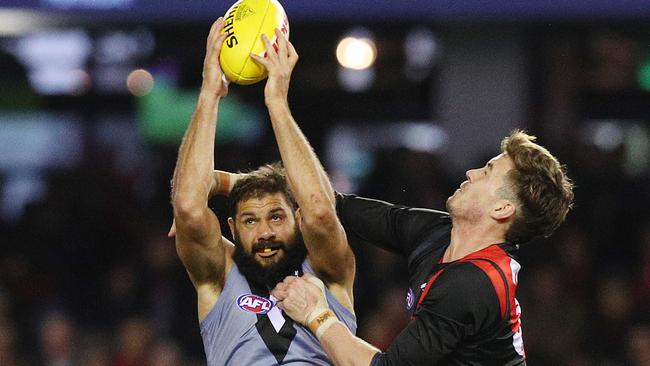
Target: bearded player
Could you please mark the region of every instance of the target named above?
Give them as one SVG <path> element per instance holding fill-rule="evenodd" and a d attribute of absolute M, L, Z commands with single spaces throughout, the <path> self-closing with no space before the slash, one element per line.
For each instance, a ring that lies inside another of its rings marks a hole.
<path fill-rule="evenodd" d="M 342 227 L 336 215 L 335 198 L 331 185 L 322 167 L 290 113 L 287 100 L 289 80 L 298 57 L 292 45 L 277 31 L 278 47 L 276 51 L 264 35 L 267 58 L 253 57 L 267 68 L 269 74 L 265 90 L 265 99 L 286 172 L 277 165 L 269 165 L 243 175 L 214 172 L 214 150 L 219 100 L 228 93 L 219 62 L 220 49 L 226 36 L 222 32 L 224 22 L 221 17 L 213 25 L 208 37 L 202 84 L 196 108 L 181 144 L 173 181 L 172 200 L 176 230 L 176 249 L 197 292 L 198 314 L 208 365 L 326 365 L 331 364 L 315 336 L 303 327 L 295 323 L 279 309 L 269 291 L 286 276 L 312 273 L 324 280 L 328 305 L 351 332 L 356 330 L 352 291 L 355 263 Z M 217 217 L 208 206 L 208 199 L 216 194 L 230 194 L 231 208 L 228 222 L 235 244 L 223 237 Z"/>

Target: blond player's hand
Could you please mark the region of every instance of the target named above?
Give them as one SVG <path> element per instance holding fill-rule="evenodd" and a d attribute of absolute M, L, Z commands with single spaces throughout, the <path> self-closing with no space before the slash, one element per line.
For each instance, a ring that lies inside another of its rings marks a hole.
<path fill-rule="evenodd" d="M 275 33 L 277 41 L 277 51 L 265 33 L 261 36 L 266 48 L 266 55 L 264 58 L 254 54 L 250 54 L 254 60 L 265 67 L 268 72 L 268 78 L 265 88 L 265 102 L 268 106 L 276 102 L 287 103 L 288 92 L 291 75 L 299 57 L 294 47 L 285 37 L 280 30 L 275 29 Z"/>
<path fill-rule="evenodd" d="M 219 61 L 219 57 L 222 45 L 227 35 L 222 32 L 224 25 L 224 21 L 223 17 L 219 17 L 213 24 L 207 39 L 206 54 L 204 61 L 202 77 L 203 77 L 202 91 L 221 97 L 227 95 L 228 91 L 228 82 L 223 73 Z"/>
<path fill-rule="evenodd" d="M 308 325 L 315 317 L 329 309 L 325 294 L 324 285 L 322 281 L 310 274 L 306 273 L 303 277 L 288 276 L 271 291 L 271 294 L 277 298 L 278 302 L 277 306 L 290 316 L 295 321 L 304 325 Z"/>

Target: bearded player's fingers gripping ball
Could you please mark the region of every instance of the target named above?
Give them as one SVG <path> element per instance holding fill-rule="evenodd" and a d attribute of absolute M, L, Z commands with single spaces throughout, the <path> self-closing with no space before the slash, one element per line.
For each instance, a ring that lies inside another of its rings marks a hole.
<path fill-rule="evenodd" d="M 268 71 L 272 70 L 272 66 L 275 65 L 281 66 L 283 59 L 289 59 L 289 71 L 293 70 L 297 62 L 299 57 L 292 44 L 287 39 L 283 37 L 280 29 L 275 29 L 276 39 L 276 43 L 273 43 L 264 33 L 261 38 L 266 48 L 266 53 L 263 57 L 253 54 L 250 55 L 256 62 L 263 65 Z"/>
<path fill-rule="evenodd" d="M 224 80 L 222 71 L 220 66 L 219 59 L 220 51 L 226 36 L 222 32 L 224 25 L 224 21 L 223 17 L 219 17 L 213 24 L 209 33 L 206 46 L 206 52 L 203 69 L 202 76 L 205 85 L 213 89 L 218 95 L 225 96 L 227 93 L 227 80 Z"/>
<path fill-rule="evenodd" d="M 262 81 L 267 75 L 267 71 L 263 64 L 254 61 L 250 56 L 252 54 L 264 57 L 267 48 L 260 35 L 265 34 L 276 47 L 281 38 L 289 39 L 289 23 L 285 12 L 278 0 L 238 0 L 226 13 L 223 32 L 226 36 L 220 55 L 221 68 L 228 79 L 236 84 L 247 85 Z M 276 27 L 280 33 L 275 33 Z"/>

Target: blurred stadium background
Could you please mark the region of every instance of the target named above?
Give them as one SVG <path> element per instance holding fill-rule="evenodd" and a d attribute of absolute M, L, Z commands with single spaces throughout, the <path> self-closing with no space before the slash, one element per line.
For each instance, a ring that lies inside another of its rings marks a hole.
<path fill-rule="evenodd" d="M 328 170 L 337 189 L 410 205 L 443 208 L 446 198 L 464 178 L 464 171 L 498 152 L 498 141 L 513 128 L 522 127 L 533 133 L 565 162 L 577 185 L 575 209 L 555 236 L 523 246 L 519 298 L 523 311 L 524 339 L 530 365 L 650 365 L 650 30 L 650 2 L 645 0 L 483 1 L 412 0 L 408 1 L 284 1 L 293 41 L 301 57 L 293 78 L 290 100 L 294 114 Z M 197 323 L 194 292 L 166 234 L 170 223 L 169 184 L 180 139 L 192 111 L 200 82 L 205 40 L 211 22 L 231 5 L 230 1 L 175 0 L 0 0 L 0 365 L 117 366 L 205 365 Z M 356 248 L 359 270 L 355 293 L 360 337 L 385 348 L 409 319 L 405 311 L 405 264 L 397 257 L 373 248 Z M 263 103 L 263 84 L 247 87 L 232 86 L 222 105 L 217 148 L 217 167 L 228 170 L 248 169 L 279 158 Z M 212 204 L 217 209 L 225 203 L 217 198 Z"/>

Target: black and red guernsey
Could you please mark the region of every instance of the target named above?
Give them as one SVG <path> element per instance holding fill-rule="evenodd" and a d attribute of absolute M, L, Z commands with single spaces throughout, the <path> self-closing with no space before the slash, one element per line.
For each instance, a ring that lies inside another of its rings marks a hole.
<path fill-rule="evenodd" d="M 521 311 L 515 296 L 517 284 L 517 276 L 520 266 L 516 259 L 517 246 L 509 243 L 496 243 L 456 261 L 443 263 L 442 257 L 450 242 L 452 224 L 448 213 L 434 210 L 404 207 L 376 200 L 362 198 L 352 195 L 337 194 L 337 210 L 350 242 L 378 246 L 407 258 L 409 281 L 407 304 L 412 313 L 412 319 L 385 352 L 375 354 L 371 366 L 393 365 L 525 365 L 525 359 L 520 318 Z"/>

